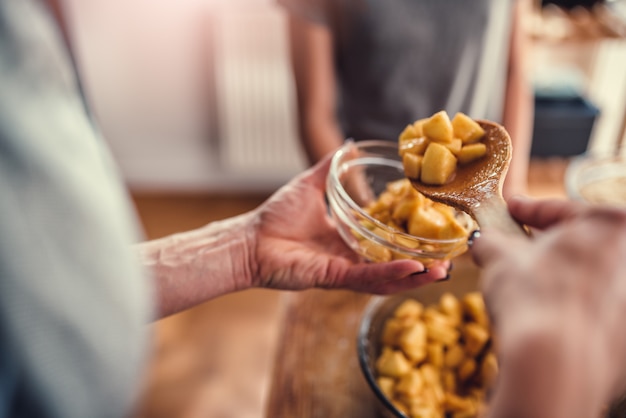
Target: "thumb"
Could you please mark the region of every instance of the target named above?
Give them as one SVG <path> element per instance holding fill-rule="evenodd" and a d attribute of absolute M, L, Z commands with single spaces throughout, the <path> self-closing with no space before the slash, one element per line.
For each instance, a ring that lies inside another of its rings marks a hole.
<path fill-rule="evenodd" d="M 321 191 L 324 191 L 326 187 L 326 181 L 328 173 L 329 172 L 334 153 L 335 152 L 330 152 L 322 159 L 317 163 L 303 173 L 300 180 L 310 184 Z"/>
<path fill-rule="evenodd" d="M 471 254 L 476 264 L 481 267 L 484 267 L 508 254 L 514 246 L 514 241 L 520 238 L 510 236 L 493 229 L 486 228 L 473 232 L 468 240 L 468 245 L 470 246 Z"/>
<path fill-rule="evenodd" d="M 521 196 L 514 196 L 509 199 L 508 204 L 508 208 L 514 218 L 522 223 L 535 228 L 544 229 L 549 227 L 555 224 L 574 217 L 581 213 L 586 206 L 579 202 L 557 199 L 535 200 Z"/>

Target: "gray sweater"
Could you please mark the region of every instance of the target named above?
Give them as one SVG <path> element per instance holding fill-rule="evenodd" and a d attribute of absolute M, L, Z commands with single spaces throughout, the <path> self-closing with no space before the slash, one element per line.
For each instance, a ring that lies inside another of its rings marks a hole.
<path fill-rule="evenodd" d="M 136 394 L 148 346 L 148 325 L 152 311 L 150 290 L 146 276 L 136 261 L 130 245 L 139 238 L 137 223 L 128 197 L 103 141 L 94 130 L 77 87 L 77 78 L 57 27 L 43 4 L 35 0 L 0 0 L 0 417 L 46 417 L 73 418 L 127 416 Z"/>
<path fill-rule="evenodd" d="M 371 138 L 395 140 L 405 126 L 418 118 L 427 117 L 444 108 L 451 115 L 460 110 L 475 118 L 485 118 L 496 121 L 501 121 L 506 79 L 510 31 L 514 0 L 278 0 L 289 12 L 329 27 L 334 39 L 336 74 L 339 90 L 338 116 L 346 136 L 358 140 Z"/>

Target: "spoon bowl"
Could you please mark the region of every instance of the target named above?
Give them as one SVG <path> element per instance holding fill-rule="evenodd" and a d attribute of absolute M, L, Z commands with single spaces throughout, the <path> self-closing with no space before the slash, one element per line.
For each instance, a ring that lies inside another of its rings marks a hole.
<path fill-rule="evenodd" d="M 467 213 L 476 220 L 480 227 L 494 227 L 508 233 L 526 235 L 525 231 L 516 221 L 511 218 L 502 195 L 503 184 L 512 156 L 512 146 L 510 136 L 503 126 L 493 122 L 484 120 L 476 120 L 485 131 L 482 142 L 486 145 L 486 155 L 468 164 L 459 166 L 451 181 L 443 185 L 427 185 L 416 179 L 411 180 L 413 187 L 430 199 L 456 208 Z"/>

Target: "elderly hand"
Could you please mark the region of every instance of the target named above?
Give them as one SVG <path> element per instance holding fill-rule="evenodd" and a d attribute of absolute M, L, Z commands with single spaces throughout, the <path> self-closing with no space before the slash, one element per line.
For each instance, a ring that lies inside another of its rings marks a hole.
<path fill-rule="evenodd" d="M 295 290 L 315 287 L 348 289 L 364 292 L 382 294 L 394 293 L 447 277 L 448 262 L 435 265 L 426 270 L 420 262 L 409 260 L 398 260 L 385 263 L 371 263 L 363 261 L 344 243 L 329 216 L 325 202 L 325 181 L 331 156 L 292 180 L 256 209 L 242 215 L 208 224 L 204 227 L 136 245 L 143 265 L 150 267 L 155 279 L 158 304 L 158 316 L 162 317 L 188 308 L 220 295 L 253 287 Z"/>
<path fill-rule="evenodd" d="M 408 289 L 446 277 L 448 263 L 441 263 L 426 271 L 420 262 L 409 260 L 398 260 L 386 263 L 369 263 L 362 260 L 343 242 L 336 229 L 333 220 L 329 217 L 324 198 L 326 179 L 331 157 L 327 158 L 286 185 L 254 212 L 255 221 L 251 269 L 254 273 L 253 282 L 256 286 L 295 290 L 313 287 L 350 289 L 370 293 L 386 294 Z"/>
<path fill-rule="evenodd" d="M 626 361 L 626 334 L 623 329 L 626 316 L 626 211 L 612 208 L 592 207 L 565 201 L 550 201 L 538 202 L 513 198 L 509 203 L 509 211 L 519 221 L 537 229 L 533 239 L 505 236 L 494 230 L 483 230 L 473 242 L 471 251 L 477 263 L 484 268 L 483 287 L 486 302 L 493 319 L 501 361 L 500 378 L 490 410 L 493 417 L 548 417 L 552 418 L 597 417 L 619 389 Z"/>

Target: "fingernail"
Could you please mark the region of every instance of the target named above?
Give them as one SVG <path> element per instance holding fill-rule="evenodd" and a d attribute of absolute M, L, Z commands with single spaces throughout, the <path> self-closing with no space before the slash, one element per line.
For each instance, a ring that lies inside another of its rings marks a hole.
<path fill-rule="evenodd" d="M 480 238 L 481 235 L 480 230 L 474 230 L 469 236 L 467 242 L 468 247 L 470 247 L 471 248 L 474 243 L 476 239 Z"/>
<path fill-rule="evenodd" d="M 415 276 L 425 274 L 429 272 L 430 270 L 428 268 L 424 268 L 424 270 L 419 272 L 412 273 L 411 276 Z"/>
<path fill-rule="evenodd" d="M 450 280 L 451 276 L 452 275 L 448 274 L 446 276 L 442 278 L 437 280 L 437 281 L 441 282 L 442 281 L 446 281 Z"/>

